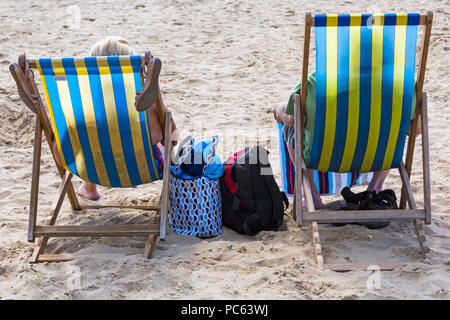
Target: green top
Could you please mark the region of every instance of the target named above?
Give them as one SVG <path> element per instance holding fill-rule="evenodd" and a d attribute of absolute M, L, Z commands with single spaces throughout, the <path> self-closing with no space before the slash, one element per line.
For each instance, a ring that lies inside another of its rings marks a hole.
<path fill-rule="evenodd" d="M 314 72 L 309 74 L 307 80 L 307 86 L 306 109 L 306 115 L 311 115 L 315 115 L 316 105 L 316 96 L 315 92 L 316 78 L 316 73 Z M 305 125 L 304 134 L 304 138 L 303 155 L 304 159 L 309 159 L 310 153 L 312 147 L 314 128 L 314 124 L 315 116 L 307 117 Z M 301 85 L 301 80 L 300 80 L 290 97 L 287 105 L 285 109 L 285 114 L 294 115 L 294 95 L 300 93 Z"/>
<path fill-rule="evenodd" d="M 315 110 L 315 93 L 316 75 L 314 71 L 313 73 L 309 74 L 307 80 L 307 99 L 306 103 L 307 107 L 308 105 L 313 106 L 314 112 Z M 288 103 L 285 109 L 285 113 L 290 115 L 294 115 L 294 95 L 300 93 L 301 85 L 301 79 L 295 88 L 294 91 L 290 96 Z"/>
<path fill-rule="evenodd" d="M 306 115 L 314 115 L 316 108 L 316 97 L 315 93 L 316 79 L 316 73 L 314 72 L 309 74 L 307 80 L 307 85 L 306 108 Z M 290 96 L 288 103 L 285 109 L 285 113 L 289 115 L 294 115 L 294 95 L 300 93 L 301 85 L 301 79 L 295 88 L 294 91 Z M 313 119 L 307 119 L 305 129 L 313 133 L 314 127 L 314 117 L 310 117 Z"/>

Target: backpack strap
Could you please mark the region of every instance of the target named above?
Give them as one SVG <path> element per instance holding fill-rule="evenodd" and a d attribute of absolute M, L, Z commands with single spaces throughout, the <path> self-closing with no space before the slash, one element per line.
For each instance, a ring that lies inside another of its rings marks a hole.
<path fill-rule="evenodd" d="M 273 211 L 272 220 L 272 224 L 276 225 L 280 225 L 280 219 L 282 219 L 283 215 L 281 213 L 281 217 L 277 216 L 276 212 L 278 211 L 277 204 L 277 193 L 278 191 L 281 195 L 281 199 L 283 203 L 283 208 L 282 212 L 283 214 L 289 207 L 289 202 L 287 197 L 285 193 L 280 191 L 273 177 L 273 176 L 264 175 L 264 180 L 268 188 L 270 194 L 272 198 L 272 213 Z"/>
<path fill-rule="evenodd" d="M 282 191 L 281 194 L 283 202 L 285 206 L 283 211 L 285 212 L 289 207 L 289 201 L 285 193 L 285 192 Z"/>
<path fill-rule="evenodd" d="M 236 179 L 235 183 L 237 191 L 237 195 L 241 202 L 244 206 L 243 209 L 252 212 L 254 207 L 253 190 L 251 180 L 251 175 L 250 166 L 239 165 L 239 157 L 235 164 L 234 170 L 236 170 Z"/>

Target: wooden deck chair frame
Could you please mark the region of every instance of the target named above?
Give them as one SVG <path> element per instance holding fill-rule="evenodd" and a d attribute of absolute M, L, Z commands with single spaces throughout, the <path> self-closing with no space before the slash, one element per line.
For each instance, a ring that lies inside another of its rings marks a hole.
<path fill-rule="evenodd" d="M 427 224 L 431 224 L 430 179 L 428 127 L 427 108 L 427 96 L 423 91 L 423 87 L 433 16 L 433 11 L 428 11 L 426 15 L 420 15 L 420 25 L 426 26 L 421 46 L 420 61 L 416 86 L 416 103 L 415 116 L 409 131 L 407 149 L 405 162 L 400 165 L 399 170 L 402 183 L 402 190 L 399 210 L 335 211 L 322 211 L 315 212 L 310 185 L 305 173 L 306 168 L 302 155 L 302 147 L 295 147 L 295 167 L 303 170 L 297 170 L 298 176 L 295 181 L 294 206 L 295 217 L 298 226 L 302 226 L 306 223 L 311 223 L 312 239 L 316 263 L 320 268 L 324 266 L 332 270 L 344 272 L 360 269 L 365 269 L 375 264 L 324 264 L 318 226 L 318 222 L 327 223 L 361 222 L 374 221 L 412 221 L 419 244 L 421 255 L 424 259 L 429 251 L 423 231 L 422 220 Z M 295 135 L 297 146 L 303 146 L 304 133 L 303 128 L 305 122 L 308 67 L 309 58 L 311 29 L 314 25 L 314 18 L 310 13 L 306 13 L 302 68 L 302 84 L 300 94 L 295 95 L 294 103 Z M 422 152 L 424 203 L 424 209 L 418 209 L 412 191 L 409 179 L 411 172 L 417 129 L 420 120 L 422 125 Z M 405 265 L 407 263 L 384 263 L 377 266 L 382 270 L 392 270 Z M 302 208 L 302 200 L 301 187 L 303 187 L 306 204 L 306 213 Z M 409 209 L 405 209 L 407 201 Z"/>
<path fill-rule="evenodd" d="M 105 205 L 80 205 L 71 181 L 73 175 L 62 166 L 56 146 L 55 136 L 47 114 L 45 106 L 35 81 L 32 69 L 37 69 L 36 61 L 27 59 L 24 53 L 18 60 L 18 64 L 10 64 L 10 70 L 17 84 L 20 97 L 27 106 L 36 116 L 31 192 L 29 211 L 28 242 L 33 242 L 37 239 L 36 246 L 32 255 L 31 263 L 51 262 L 61 262 L 75 259 L 77 254 L 43 254 L 50 237 L 114 237 L 149 236 L 145 248 L 144 253 L 147 258 L 151 258 L 158 237 L 163 240 L 166 235 L 167 218 L 169 195 L 169 180 L 170 157 L 172 149 L 171 124 L 171 113 L 166 111 L 164 107 L 161 92 L 159 92 L 156 102 L 158 117 L 163 130 L 163 136 L 165 148 L 164 154 L 163 185 L 158 205 L 154 206 L 140 205 L 131 206 L 115 204 Z M 156 211 L 156 218 L 154 224 L 96 226 L 70 225 L 59 226 L 55 225 L 59 213 L 66 194 L 73 210 L 109 208 L 129 208 Z M 62 181 L 59 186 L 57 195 L 45 220 L 43 225 L 37 225 L 39 184 L 42 140 L 42 132 L 44 134 L 51 153 Z M 150 52 L 146 52 L 142 57 L 144 68 L 144 73 L 149 72 L 147 65 L 151 57 Z"/>

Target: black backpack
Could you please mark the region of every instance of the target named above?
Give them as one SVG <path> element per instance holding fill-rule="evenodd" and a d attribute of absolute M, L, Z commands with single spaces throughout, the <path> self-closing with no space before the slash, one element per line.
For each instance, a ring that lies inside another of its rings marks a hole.
<path fill-rule="evenodd" d="M 258 146 L 243 149 L 232 155 L 224 165 L 224 174 L 220 179 L 220 185 L 222 196 L 222 212 L 224 225 L 241 234 L 254 235 L 263 230 L 271 230 L 275 231 L 279 228 L 283 221 L 284 211 L 288 208 L 289 203 L 285 194 L 281 192 L 273 176 L 268 157 L 268 151 L 264 148 Z"/>

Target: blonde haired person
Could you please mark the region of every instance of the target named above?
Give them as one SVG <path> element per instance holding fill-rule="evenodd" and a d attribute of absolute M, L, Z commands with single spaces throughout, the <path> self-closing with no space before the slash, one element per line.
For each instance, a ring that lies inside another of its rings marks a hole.
<path fill-rule="evenodd" d="M 108 56 L 131 55 L 136 55 L 135 50 L 127 40 L 121 37 L 115 36 L 110 36 L 94 44 L 89 53 L 90 56 Z M 164 152 L 162 142 L 163 135 L 162 128 L 159 122 L 156 107 L 154 104 L 149 111 L 149 115 L 150 127 L 152 128 L 151 133 L 152 144 L 159 147 L 161 156 Z M 76 191 L 77 194 L 91 200 L 97 200 L 100 198 L 100 194 L 97 189 L 97 185 L 84 181 Z M 172 121 L 173 138 L 172 141 L 173 145 L 176 145 L 177 141 L 177 137 L 176 126 L 173 120 Z"/>

